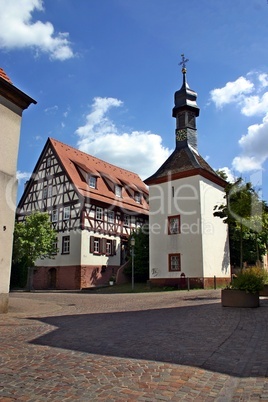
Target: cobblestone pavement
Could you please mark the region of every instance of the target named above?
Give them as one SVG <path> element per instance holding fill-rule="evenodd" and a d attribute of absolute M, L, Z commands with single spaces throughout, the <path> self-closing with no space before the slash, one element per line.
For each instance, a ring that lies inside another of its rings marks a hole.
<path fill-rule="evenodd" d="M 27 401 L 94 401 L 125 402 L 138 401 L 142 402 L 163 401 L 268 401 L 268 333 L 268 299 L 261 299 L 261 307 L 256 309 L 221 308 L 219 290 L 195 290 L 152 293 L 121 294 L 77 293 L 33 293 L 11 292 L 9 313 L 0 315 L 0 402 Z"/>

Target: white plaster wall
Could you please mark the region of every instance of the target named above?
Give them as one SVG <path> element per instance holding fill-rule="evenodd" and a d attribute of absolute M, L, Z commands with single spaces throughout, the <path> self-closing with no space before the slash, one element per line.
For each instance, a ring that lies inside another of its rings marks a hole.
<path fill-rule="evenodd" d="M 182 272 L 189 277 L 202 277 L 203 268 L 202 243 L 200 225 L 201 225 L 200 208 L 200 189 L 197 175 L 189 178 L 184 178 L 166 183 L 150 186 L 149 190 L 150 210 L 149 218 L 150 230 L 150 278 L 172 278 L 180 277 Z M 181 219 L 181 234 L 167 235 L 167 216 L 180 215 Z M 168 272 L 168 253 L 181 253 L 181 271 L 177 272 Z"/>
<path fill-rule="evenodd" d="M 55 258 L 51 259 L 47 258 L 42 260 L 42 259 L 37 260 L 35 266 L 64 266 L 81 265 L 81 230 L 73 231 L 68 232 L 58 233 L 58 245 L 59 251 Z M 62 254 L 62 236 L 70 236 L 70 254 Z"/>
<path fill-rule="evenodd" d="M 214 209 L 215 205 L 219 205 L 225 202 L 224 196 L 225 194 L 222 188 L 204 178 L 200 177 L 201 210 L 202 218 L 202 229 L 203 239 L 202 243 L 204 263 L 204 277 L 230 277 L 229 245 L 228 236 L 228 225 L 223 223 L 222 219 L 213 216 Z"/>
<path fill-rule="evenodd" d="M 13 182 L 13 176 L 8 175 L 2 172 L 0 172 L 0 240 L 0 293 L 9 293 L 9 285 L 11 266 L 12 254 L 13 238 L 15 215 L 15 210 L 14 210 L 16 198 L 17 188 L 17 182 Z M 6 191 L 11 181 L 13 185 L 9 190 L 7 194 Z"/>
<path fill-rule="evenodd" d="M 109 236 L 110 241 L 111 240 L 116 240 L 116 255 L 112 256 L 100 255 L 95 255 L 91 253 L 90 252 L 90 236 L 99 237 L 103 237 L 96 234 L 97 233 L 86 231 L 88 230 L 83 230 L 82 233 L 81 257 L 81 264 L 84 265 L 112 265 L 119 266 L 120 264 L 120 238 L 115 236 Z"/>
<path fill-rule="evenodd" d="M 0 167 L 0 171 L 12 175 L 16 175 L 17 162 L 19 143 L 21 120 L 21 109 L 17 107 L 7 100 L 0 95 L 0 120 L 1 150 Z"/>
<path fill-rule="evenodd" d="M 9 291 L 11 267 L 14 225 L 15 219 L 15 212 L 17 189 L 16 171 L 19 142 L 21 119 L 22 110 L 11 103 L 0 95 L 0 139 L 1 143 L 0 166 L 0 313 L 5 313 L 8 309 L 8 295 Z"/>

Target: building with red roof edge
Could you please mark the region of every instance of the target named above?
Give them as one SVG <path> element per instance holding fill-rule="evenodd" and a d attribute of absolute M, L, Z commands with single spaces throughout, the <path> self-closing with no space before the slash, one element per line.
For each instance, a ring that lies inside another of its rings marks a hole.
<path fill-rule="evenodd" d="M 48 212 L 51 218 L 52 225 L 58 234 L 56 247 L 57 251 L 52 259 L 37 260 L 33 274 L 32 283 L 34 289 L 83 289 L 107 284 L 112 275 L 117 276 L 117 281 L 123 280 L 122 268 L 126 262 L 128 243 L 128 239 L 132 232 L 149 221 L 148 190 L 146 186 L 137 174 L 106 162 L 54 139 L 48 138 L 31 177 L 26 186 L 17 209 L 18 221 L 35 211 Z"/>
<path fill-rule="evenodd" d="M 225 190 L 226 183 L 199 154 L 197 144 L 197 134 L 196 119 L 199 115 L 199 109 L 196 102 L 198 94 L 190 88 L 186 79 L 186 69 L 185 64 L 188 60 L 182 54 L 182 68 L 183 80 L 181 88 L 175 92 L 172 116 L 176 119 L 175 138 L 175 148 L 173 152 L 154 174 L 144 181 L 149 187 L 150 214 L 149 219 L 150 235 L 149 239 L 150 261 L 150 280 L 152 284 L 157 286 L 204 287 L 229 284 L 230 280 L 230 268 L 228 227 L 222 220 L 213 215 L 214 207 L 225 203 Z"/>

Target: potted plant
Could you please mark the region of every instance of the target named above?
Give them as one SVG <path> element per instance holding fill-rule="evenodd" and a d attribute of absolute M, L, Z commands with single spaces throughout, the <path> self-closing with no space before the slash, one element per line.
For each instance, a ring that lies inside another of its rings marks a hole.
<path fill-rule="evenodd" d="M 109 280 L 109 284 L 112 285 L 114 285 L 115 281 L 115 279 L 116 279 L 114 275 L 112 275 Z"/>
<path fill-rule="evenodd" d="M 264 271 L 259 268 L 249 268 L 242 271 L 233 279 L 229 287 L 222 289 L 221 298 L 222 306 L 227 307 L 259 307 L 259 292 L 263 289 L 264 285 Z"/>

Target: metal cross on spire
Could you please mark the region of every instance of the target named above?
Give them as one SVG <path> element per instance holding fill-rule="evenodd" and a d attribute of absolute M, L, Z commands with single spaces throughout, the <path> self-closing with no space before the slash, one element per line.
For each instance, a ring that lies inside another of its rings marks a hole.
<path fill-rule="evenodd" d="M 182 65 L 182 69 L 183 73 L 185 69 L 186 72 L 186 64 L 189 60 L 190 59 L 186 59 L 184 55 L 185 54 L 181 54 L 182 60 L 179 64 L 180 65 Z"/>

